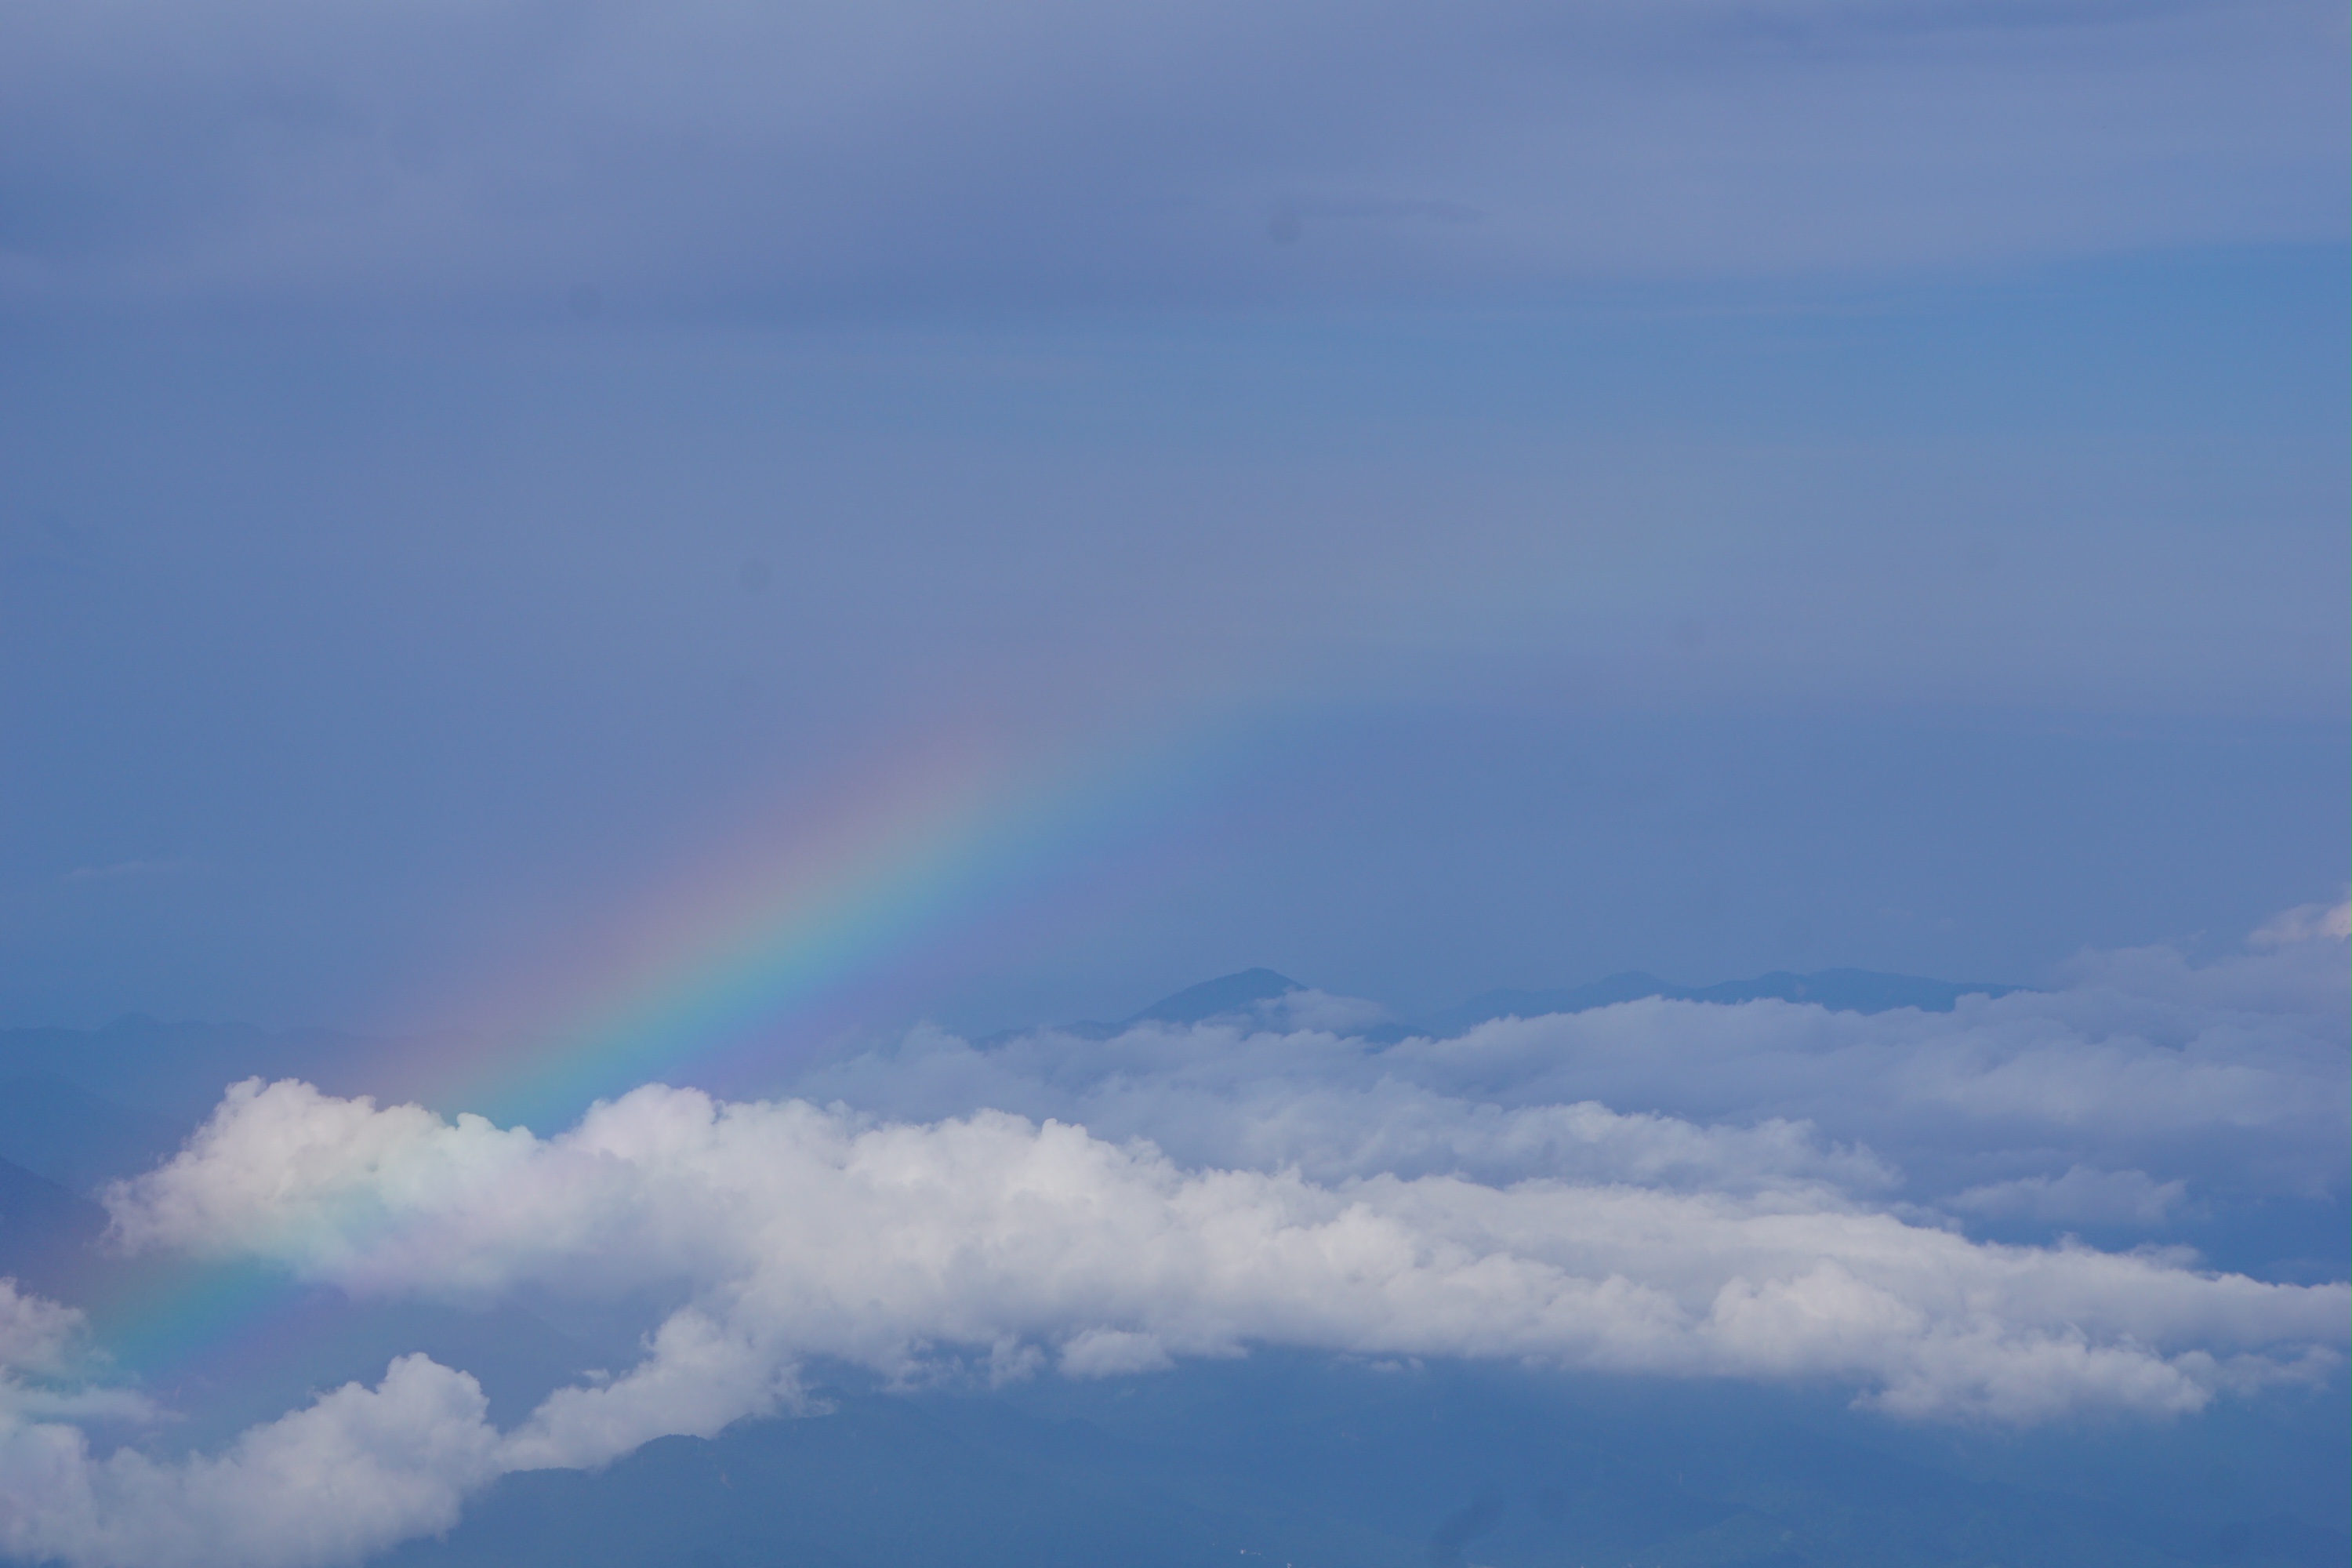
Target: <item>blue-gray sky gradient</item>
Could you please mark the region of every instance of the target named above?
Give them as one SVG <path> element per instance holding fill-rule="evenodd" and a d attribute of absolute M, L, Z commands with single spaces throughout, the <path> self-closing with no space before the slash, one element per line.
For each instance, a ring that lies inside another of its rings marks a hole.
<path fill-rule="evenodd" d="M 2079 946 L 2231 939 L 2274 910 L 2341 891 L 2347 697 L 2343 18 L 2318 5 L 2021 5 L 911 10 L 125 4 L 22 10 L 0 100 L 0 439 L 8 833 L 0 845 L 0 1009 L 13 1019 L 96 1022 L 121 1009 L 360 1025 L 453 1024 L 499 973 L 553 963 L 756 811 L 976 705 L 1051 731 L 1241 700 L 1268 743 L 1110 867 L 1076 867 L 1028 918 L 904 959 L 889 1004 L 975 1027 L 1129 1006 L 1202 974 L 1260 962 L 1414 1008 L 1635 964 L 1688 981 L 1835 962 L 2025 981 Z"/>

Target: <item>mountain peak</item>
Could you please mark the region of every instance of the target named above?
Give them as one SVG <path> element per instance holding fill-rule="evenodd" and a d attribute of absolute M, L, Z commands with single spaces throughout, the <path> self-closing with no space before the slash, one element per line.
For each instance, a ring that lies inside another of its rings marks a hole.
<path fill-rule="evenodd" d="M 1272 1000 L 1306 988 L 1271 969 L 1255 968 L 1204 982 L 1178 992 L 1131 1016 L 1127 1024 L 1150 1021 L 1186 1024 L 1197 1023 L 1225 1014 L 1245 1010 L 1256 1002 Z"/>

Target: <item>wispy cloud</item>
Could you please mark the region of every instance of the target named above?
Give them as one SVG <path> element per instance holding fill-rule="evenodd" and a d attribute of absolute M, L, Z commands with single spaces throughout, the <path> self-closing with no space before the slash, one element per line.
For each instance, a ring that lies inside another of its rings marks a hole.
<path fill-rule="evenodd" d="M 2068 254 L 2155 243 L 2306 239 L 2341 235 L 2341 83 L 2324 41 L 2341 20 L 2311 5 L 1534 5 L 1506 0 L 1465 8 L 1024 4 L 759 9 L 712 4 L 318 7 L 269 0 L 34 8 L 18 15 L 1 82 L 11 232 L 0 281 L 24 298 L 240 292 L 536 299 L 550 316 L 584 288 L 615 309 L 745 300 L 832 305 L 988 299 L 1234 299 L 1542 282 L 1598 273 L 1769 271 Z"/>
<path fill-rule="evenodd" d="M 65 873 L 60 880 L 68 883 L 104 882 L 173 875 L 197 868 L 197 863 L 184 857 L 155 859 L 131 859 L 100 865 L 79 867 Z"/>

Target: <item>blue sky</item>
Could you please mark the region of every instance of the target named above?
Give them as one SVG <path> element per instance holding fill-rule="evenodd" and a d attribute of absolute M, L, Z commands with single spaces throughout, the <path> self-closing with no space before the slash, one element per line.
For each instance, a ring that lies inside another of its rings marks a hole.
<path fill-rule="evenodd" d="M 380 1026 L 466 1025 L 490 975 L 580 949 L 582 910 L 627 907 L 693 853 L 722 854 L 731 813 L 842 773 L 972 706 L 1055 731 L 1120 721 L 1180 732 L 1206 709 L 1276 735 L 1060 898 L 1112 901 L 973 963 L 911 954 L 894 995 L 977 1027 L 1135 1004 L 1214 969 L 1275 961 L 1414 1006 L 1639 965 L 1691 981 L 1844 961 L 2021 981 L 2084 945 L 2194 940 L 2341 889 L 2347 689 L 2342 18 L 2309 5 L 1245 8 L 648 8 L 622 5 L 318 7 L 256 3 L 33 9 L 11 54 L 0 182 L 10 734 L 0 1000 L 18 1020 L 94 1024 L 122 1011 Z M 1934 775 L 1927 794 L 1850 795 L 1873 767 Z M 1171 898 L 1151 835 L 1193 846 Z M 1869 865 L 1831 871 L 1859 810 Z M 1564 910 L 1566 881 L 1605 891 L 1583 920 Z M 1670 777 L 1686 806 L 1627 804 Z M 1762 845 L 1819 846 L 1801 875 Z"/>
<path fill-rule="evenodd" d="M 2025 982 L 2079 947 L 2231 933 L 2336 886 L 2345 857 L 2342 248 L 2307 244 L 2013 263 L 1962 276 L 1563 284 L 1547 305 L 1173 308 L 958 320 L 576 319 L 556 296 L 485 323 L 417 311 L 329 320 L 212 304 L 18 315 L 9 384 L 12 805 L 5 881 L 8 1006 L 20 1021 L 96 1024 L 123 1010 L 378 1027 L 466 1023 L 458 997 L 502 965 L 563 951 L 593 911 L 632 904 L 684 858 L 723 850 L 730 818 L 981 704 L 1010 724 L 1183 726 L 1214 708 L 1254 736 L 1101 866 L 1051 892 L 1074 916 L 971 963 L 912 954 L 901 1001 L 981 1027 L 1133 1006 L 1201 975 L 1261 962 L 1424 1008 L 1496 985 L 1559 984 L 1638 966 L 1689 982 L 1834 963 Z"/>

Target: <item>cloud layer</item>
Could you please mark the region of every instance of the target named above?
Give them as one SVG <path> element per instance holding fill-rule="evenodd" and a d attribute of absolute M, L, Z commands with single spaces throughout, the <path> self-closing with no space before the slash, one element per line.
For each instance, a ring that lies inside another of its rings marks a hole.
<path fill-rule="evenodd" d="M 2341 912 L 2315 910 L 2273 925 L 2245 956 L 2199 968 L 2161 952 L 2086 957 L 2065 990 L 1968 1002 L 1951 1015 L 1843 1015 L 1784 1004 L 1639 1003 L 1381 1047 L 1311 1024 L 1363 1026 L 1365 1008 L 1309 993 L 1189 1028 L 1147 1025 L 1104 1043 L 1045 1031 L 983 1050 L 935 1032 L 824 1068 L 796 1099 L 730 1103 L 692 1089 L 646 1085 L 555 1135 L 329 1095 L 298 1080 L 238 1084 L 175 1160 L 108 1194 L 119 1245 L 274 1265 L 357 1297 L 484 1304 L 521 1296 L 667 1303 L 636 1363 L 557 1391 L 515 1427 L 496 1427 L 472 1376 L 415 1355 L 247 1434 L 222 1454 L 170 1464 L 127 1446 L 101 1455 L 60 1400 L 105 1396 L 135 1420 L 139 1403 L 84 1361 L 78 1313 L 9 1292 L 0 1299 L 0 1550 L 82 1564 L 307 1564 L 344 1561 L 453 1521 L 468 1494 L 509 1470 L 601 1465 L 655 1437 L 807 1408 L 802 1369 L 828 1357 L 906 1383 L 1142 1373 L 1266 1344 L 1349 1355 L 1493 1357 L 1626 1373 L 1831 1382 L 1896 1417 L 2028 1423 L 2084 1412 L 2186 1416 L 2221 1396 L 2336 1375 L 2352 1297 L 2344 1283 L 2293 1284 L 2206 1269 L 2179 1247 L 2123 1252 L 1972 1239 L 1962 1217 L 2095 1218 L 2156 1228 L 2210 1188 L 2339 1193 L 2344 1180 Z"/>
<path fill-rule="evenodd" d="M 331 1098 L 292 1081 L 241 1085 L 179 1160 L 115 1196 L 125 1243 L 272 1260 L 357 1294 L 490 1300 L 527 1286 L 606 1295 L 685 1282 L 698 1297 L 641 1369 L 542 1414 L 549 1453 L 575 1454 L 574 1424 L 640 1400 L 646 1379 L 683 1390 L 712 1377 L 757 1403 L 798 1359 L 827 1354 L 909 1378 L 957 1346 L 1015 1358 L 1034 1348 L 1077 1373 L 1160 1368 L 1174 1355 L 1233 1355 L 1263 1342 L 1358 1353 L 1534 1357 L 1569 1366 L 1692 1374 L 1840 1376 L 1902 1413 L 2032 1419 L 2088 1403 L 2163 1412 L 2194 1409 L 2232 1380 L 2263 1381 L 2339 1331 L 2346 1291 L 2200 1275 L 2163 1258 L 1983 1245 L 1794 1186 L 1748 1196 L 1531 1178 L 1500 1188 L 1454 1175 L 1374 1175 L 1320 1184 L 1295 1172 L 1183 1168 L 1147 1143 L 1114 1144 L 1075 1126 L 989 1112 L 928 1124 L 887 1123 L 798 1101 L 724 1105 L 695 1090 L 642 1088 L 552 1139 Z"/>
<path fill-rule="evenodd" d="M 2346 978 L 2340 910 L 2315 908 L 2284 916 L 2238 956 L 2195 967 L 2170 948 L 2085 954 L 2069 966 L 2063 989 L 1964 998 L 1953 1012 L 1857 1014 L 1773 1001 L 1730 1006 L 1653 999 L 1570 1015 L 1496 1020 L 1454 1037 L 1376 1046 L 1349 1035 L 1332 1000 L 1309 992 L 1190 1028 L 1143 1025 L 1107 1042 L 1042 1030 L 985 1049 L 933 1030 L 814 1071 L 793 1086 L 801 1096 L 898 1117 L 932 1119 L 983 1105 L 1079 1123 L 1109 1139 L 1149 1138 L 1183 1163 L 1300 1171 L 1324 1182 L 1380 1173 L 1456 1173 L 1491 1183 L 1547 1177 L 1740 1193 L 1817 1182 L 1852 1197 L 1982 1210 L 1993 1184 L 2040 1183 L 2053 1219 L 2080 1194 L 2084 1222 L 2108 1215 L 2126 1187 L 2222 1195 L 2321 1195 L 2345 1184 Z"/>
<path fill-rule="evenodd" d="M 2134 245 L 2332 238 L 2342 232 L 2340 17 L 2320 5 L 1684 4 L 1643 6 L 1191 5 L 928 3 L 901 7 L 498 4 L 316 6 L 278 0 L 19 7 L 1 77 L 1 282 L 33 297 L 248 292 L 530 294 L 553 310 L 718 297 L 872 304 L 914 300 L 1288 297 L 1302 289 L 1544 282 L 1591 272 L 1763 270 L 2077 253 Z"/>

